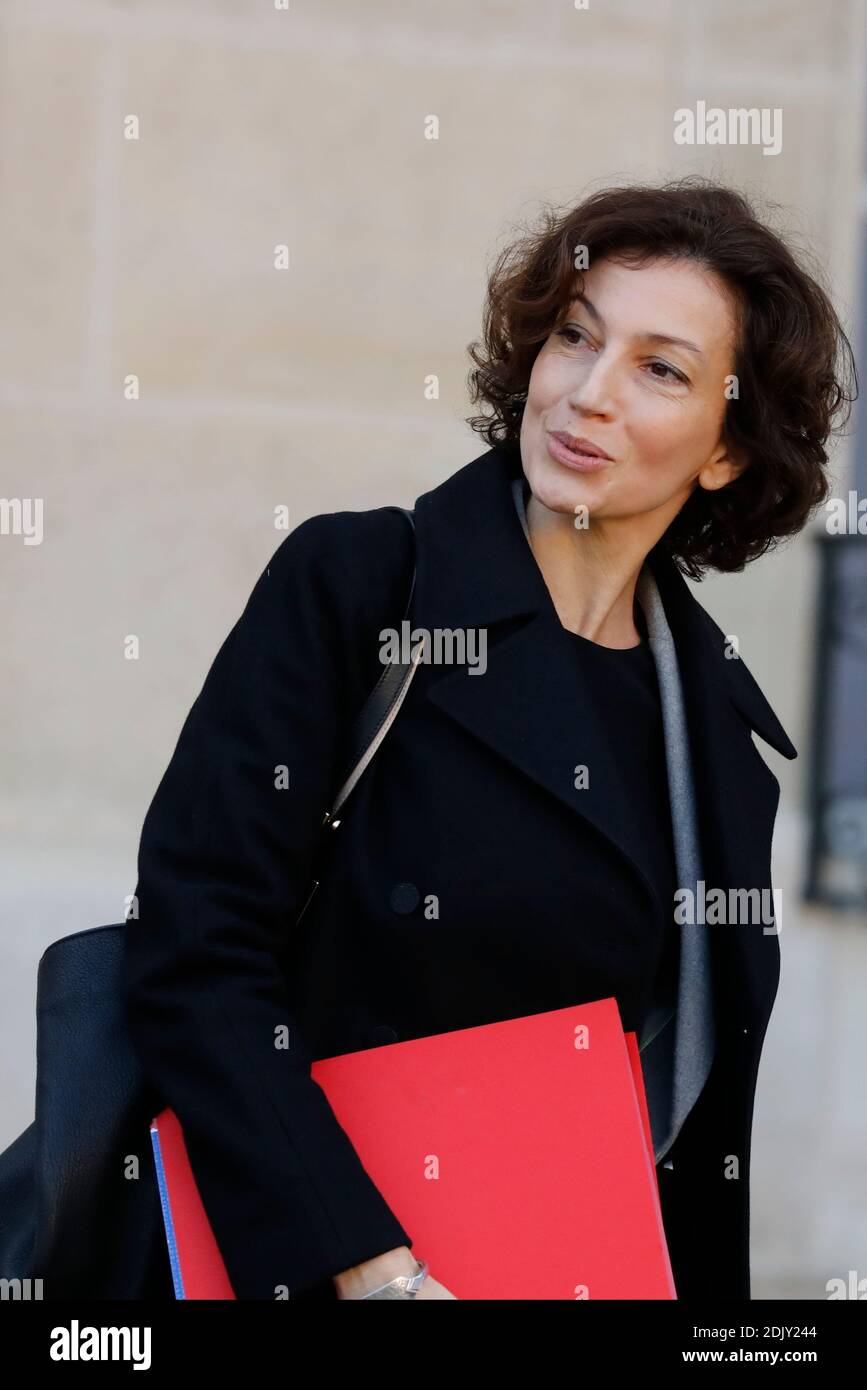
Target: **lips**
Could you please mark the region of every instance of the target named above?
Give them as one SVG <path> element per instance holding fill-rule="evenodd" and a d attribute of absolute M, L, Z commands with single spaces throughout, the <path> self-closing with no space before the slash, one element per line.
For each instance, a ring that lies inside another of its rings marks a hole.
<path fill-rule="evenodd" d="M 552 438 L 577 455 L 611 461 L 611 456 L 598 446 L 593 443 L 585 437 L 573 436 L 567 432 L 557 431 L 552 433 Z"/>

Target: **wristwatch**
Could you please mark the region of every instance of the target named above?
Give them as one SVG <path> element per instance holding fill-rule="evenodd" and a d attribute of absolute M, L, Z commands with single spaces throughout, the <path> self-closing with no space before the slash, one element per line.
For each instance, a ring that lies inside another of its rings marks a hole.
<path fill-rule="evenodd" d="M 428 1271 L 429 1267 L 427 1261 L 416 1259 L 417 1271 L 414 1275 L 400 1275 L 381 1286 L 361 1296 L 366 1299 L 410 1299 L 415 1298 Z"/>

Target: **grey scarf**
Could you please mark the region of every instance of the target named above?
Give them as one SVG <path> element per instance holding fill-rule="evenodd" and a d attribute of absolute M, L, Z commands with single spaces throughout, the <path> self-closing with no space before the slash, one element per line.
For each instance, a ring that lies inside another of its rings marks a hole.
<path fill-rule="evenodd" d="M 655 1000 L 638 1040 L 657 1165 L 665 1158 L 706 1081 L 714 1057 L 715 1026 L 707 924 L 687 923 L 680 926 L 680 962 L 677 1000 Z M 683 696 L 676 650 L 659 591 L 648 563 L 644 564 L 635 590 L 645 618 L 660 691 L 678 888 L 688 888 L 695 903 L 702 872 L 696 807 Z M 525 508 L 526 479 L 519 477 L 512 482 L 515 502 L 528 544 L 530 540 Z"/>

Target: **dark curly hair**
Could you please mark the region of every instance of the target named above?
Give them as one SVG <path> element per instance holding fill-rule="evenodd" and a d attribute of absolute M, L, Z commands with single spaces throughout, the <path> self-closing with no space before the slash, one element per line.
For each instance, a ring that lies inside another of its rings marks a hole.
<path fill-rule="evenodd" d="M 701 579 L 704 570 L 737 571 L 785 538 L 799 532 L 828 495 L 826 440 L 845 425 L 859 388 L 852 348 L 816 270 L 806 270 L 778 234 L 760 221 L 745 195 L 695 174 L 662 184 L 612 187 L 593 193 L 565 212 L 546 207 L 541 228 L 527 231 L 498 255 L 488 279 L 482 338 L 468 345 L 474 367 L 467 378 L 472 404 L 484 403 L 492 413 L 467 417 L 467 423 L 492 446 L 519 451 L 521 423 L 533 364 L 541 347 L 566 313 L 584 278 L 575 265 L 576 247 L 586 246 L 589 265 L 605 257 L 636 267 L 657 259 L 689 259 L 716 273 L 728 287 L 735 313 L 738 398 L 727 401 L 722 434 L 734 456 L 748 459 L 747 467 L 727 485 L 713 492 L 697 486 L 657 544 L 690 578 Z"/>

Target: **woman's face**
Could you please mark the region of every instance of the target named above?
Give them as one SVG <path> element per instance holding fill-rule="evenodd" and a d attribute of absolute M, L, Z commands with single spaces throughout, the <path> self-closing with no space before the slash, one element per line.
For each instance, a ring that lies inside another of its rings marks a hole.
<path fill-rule="evenodd" d="M 740 472 L 719 438 L 726 406 L 726 379 L 734 370 L 734 317 L 724 286 L 716 275 L 688 261 L 656 261 L 637 269 L 602 259 L 584 273 L 583 291 L 541 348 L 533 366 L 521 430 L 522 465 L 534 496 L 550 510 L 574 513 L 585 507 L 590 520 L 638 518 L 651 548 L 697 485 L 718 488 Z M 582 438 L 611 456 L 589 471 L 568 455 L 552 455 L 554 432 Z"/>

